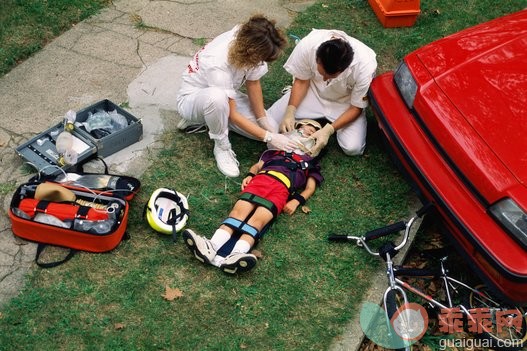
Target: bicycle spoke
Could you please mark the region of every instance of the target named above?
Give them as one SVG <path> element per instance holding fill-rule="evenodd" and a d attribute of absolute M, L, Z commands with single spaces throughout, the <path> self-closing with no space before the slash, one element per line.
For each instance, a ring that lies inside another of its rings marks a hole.
<path fill-rule="evenodd" d="M 469 304 L 471 309 L 487 310 L 489 315 L 492 326 L 491 330 L 485 328 L 482 321 L 478 323 L 482 330 L 480 337 L 488 340 L 492 346 L 498 349 L 502 349 L 513 350 L 522 348 L 526 344 L 527 338 L 527 320 L 522 309 L 518 307 L 501 304 L 492 296 L 485 286 L 480 286 L 470 294 Z"/>

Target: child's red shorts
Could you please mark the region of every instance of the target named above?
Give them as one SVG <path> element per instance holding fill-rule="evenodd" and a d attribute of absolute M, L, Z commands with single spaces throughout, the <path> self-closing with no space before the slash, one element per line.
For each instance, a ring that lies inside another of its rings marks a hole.
<path fill-rule="evenodd" d="M 276 206 L 277 210 L 277 215 L 281 213 L 289 197 L 289 192 L 286 186 L 282 182 L 275 178 L 271 176 L 264 174 L 258 174 L 253 177 L 249 183 L 244 189 L 241 193 L 249 193 L 263 198 L 272 202 Z"/>

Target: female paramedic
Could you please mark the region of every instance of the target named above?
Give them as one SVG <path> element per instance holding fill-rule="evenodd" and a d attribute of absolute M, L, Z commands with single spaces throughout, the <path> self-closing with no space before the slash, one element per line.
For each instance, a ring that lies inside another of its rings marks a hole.
<path fill-rule="evenodd" d="M 288 40 L 276 26 L 274 22 L 261 15 L 255 15 L 242 25 L 237 25 L 233 29 L 218 36 L 196 53 L 183 73 L 181 86 L 177 96 L 177 109 L 182 119 L 178 124 L 178 129 L 185 130 L 207 125 L 209 136 L 214 142 L 214 154 L 218 169 L 228 177 L 239 177 L 238 161 L 232 149 L 228 136 L 229 129 L 248 137 L 266 142 L 281 150 L 290 150 L 294 148 L 285 136 L 277 133 L 279 126 L 266 117 L 260 79 L 268 70 L 267 63 L 276 60 L 283 52 Z M 244 84 L 248 95 L 239 91 Z"/>
<path fill-rule="evenodd" d="M 294 126 L 295 115 L 314 119 L 325 118 L 330 122 L 313 136 L 317 141 L 310 153 L 315 157 L 326 144 L 330 136 L 336 131 L 338 143 L 346 155 L 359 155 L 363 153 L 366 142 L 366 118 L 364 109 L 368 106 L 367 92 L 374 76 L 377 65 L 375 52 L 361 42 L 338 30 L 312 30 L 307 36 L 300 40 L 284 65 L 285 70 L 291 74 L 294 78 L 291 90 L 269 108 L 268 113 L 269 118 L 279 125 L 282 132 L 292 130 Z"/>
<path fill-rule="evenodd" d="M 182 235 L 188 248 L 199 261 L 216 266 L 225 272 L 231 274 L 249 270 L 255 266 L 258 258 L 249 252 L 256 242 L 261 238 L 272 222 L 282 211 L 290 215 L 294 213 L 299 205 L 303 205 L 314 193 L 316 188 L 323 180 L 320 170 L 319 160 L 306 154 L 314 141 L 309 137 L 322 127 L 316 120 L 298 120 L 295 129 L 286 136 L 297 144 L 297 148 L 290 152 L 268 149 L 262 154 L 259 161 L 251 167 L 248 174 L 242 181 L 242 193 L 228 216 L 216 231 L 210 240 L 197 234 L 190 229 L 184 230 Z"/>

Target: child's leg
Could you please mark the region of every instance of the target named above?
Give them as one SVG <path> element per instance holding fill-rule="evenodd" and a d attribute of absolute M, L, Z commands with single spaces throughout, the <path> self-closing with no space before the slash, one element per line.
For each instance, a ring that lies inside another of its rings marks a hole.
<path fill-rule="evenodd" d="M 252 207 L 254 211 L 246 215 L 246 207 L 244 203 L 239 207 L 235 206 L 224 223 L 219 227 L 218 240 L 220 236 L 226 238 L 221 232 L 227 232 L 231 234 L 236 230 L 240 231 L 242 233 L 236 244 L 231 252 L 240 252 L 244 253 L 249 252 L 259 238 L 260 234 L 264 227 L 272 221 L 273 217 L 272 212 L 265 208 L 260 206 L 254 209 L 255 205 L 249 203 L 245 203 Z M 236 223 L 242 223 L 242 227 L 236 228 Z M 242 203 L 245 201 L 237 201 Z M 229 221 L 229 224 L 224 224 Z"/>
<path fill-rule="evenodd" d="M 210 240 L 203 236 L 196 234 L 192 229 L 185 229 L 182 235 L 184 239 L 185 243 L 196 259 L 204 263 L 214 265 L 219 267 L 225 256 L 218 256 L 218 252 L 231 238 L 234 230 L 224 225 L 217 229 L 213 236 Z M 254 205 L 244 201 L 237 201 L 231 213 L 234 212 L 241 216 L 245 214 L 246 218 L 254 209 Z"/>
<path fill-rule="evenodd" d="M 261 235 L 262 230 L 271 222 L 274 217 L 271 211 L 263 207 L 257 207 L 250 217 L 244 221 L 230 217 L 224 222 L 223 226 L 242 233 L 230 252 L 223 257 L 218 254 L 212 264 L 218 265 L 224 272 L 232 274 L 243 271 L 251 270 L 256 264 L 258 258 L 249 252 Z"/>
<path fill-rule="evenodd" d="M 221 247 L 230 239 L 234 232 L 232 228 L 223 224 L 215 231 L 215 232 L 210 241 L 217 252 Z M 237 201 L 234 206 L 229 215 L 229 218 L 233 218 L 242 221 L 248 217 L 255 209 L 255 205 L 251 203 L 244 201 Z"/>

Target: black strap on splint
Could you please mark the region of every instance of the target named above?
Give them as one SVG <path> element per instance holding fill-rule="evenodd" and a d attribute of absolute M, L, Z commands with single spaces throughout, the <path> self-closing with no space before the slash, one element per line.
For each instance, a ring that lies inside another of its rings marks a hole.
<path fill-rule="evenodd" d="M 86 219 L 90 210 L 92 209 L 92 207 L 75 204 L 73 201 L 71 204 L 74 204 L 77 208 L 77 213 L 75 214 L 75 218 L 84 219 Z M 43 213 L 47 213 L 46 208 L 47 210 L 47 208 L 51 202 L 46 200 L 40 200 L 37 204 L 35 209 L 37 213 L 38 212 Z M 70 202 L 62 202 L 64 203 L 68 203 L 69 205 Z M 53 216 L 53 213 L 49 213 L 52 214 Z"/>
<path fill-rule="evenodd" d="M 224 257 L 228 256 L 232 251 L 237 241 L 240 240 L 241 235 L 244 234 L 243 232 L 238 230 L 234 230 L 234 232 L 226 243 L 217 251 L 217 255 Z M 274 219 L 266 225 L 259 233 L 259 234 L 256 239 L 253 248 L 257 245 L 259 241 L 269 229 L 274 221 Z"/>
<path fill-rule="evenodd" d="M 243 200 L 254 204 L 258 206 L 261 206 L 267 209 L 272 213 L 274 218 L 278 217 L 277 216 L 278 211 L 275 205 L 270 201 L 259 196 L 249 193 L 242 193 L 238 199 Z"/>
<path fill-rule="evenodd" d="M 233 234 L 225 244 L 217 251 L 217 255 L 224 257 L 228 256 L 232 251 L 236 243 L 245 232 L 245 231 L 241 229 L 247 222 L 255 212 L 258 206 L 262 206 L 264 207 L 273 213 L 273 219 L 258 232 L 256 236 L 255 236 L 250 233 L 247 233 L 255 238 L 255 247 L 259 241 L 269 229 L 273 223 L 276 217 L 277 210 L 273 203 L 267 200 L 255 195 L 247 193 L 243 193 L 240 198 L 240 199 L 251 202 L 257 205 L 251 212 L 244 221 L 240 221 L 240 224 L 237 226 L 232 225 L 229 221 L 223 222 L 223 224 L 228 226 L 233 230 Z"/>
<path fill-rule="evenodd" d="M 229 255 L 232 251 L 236 243 L 240 238 L 242 234 L 240 231 L 234 231 L 234 232 L 226 243 L 223 245 L 221 247 L 217 252 L 216 254 L 222 257 L 225 257 Z"/>

